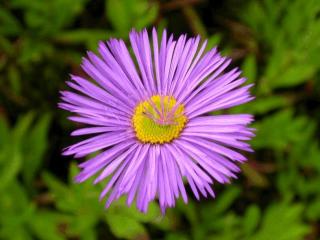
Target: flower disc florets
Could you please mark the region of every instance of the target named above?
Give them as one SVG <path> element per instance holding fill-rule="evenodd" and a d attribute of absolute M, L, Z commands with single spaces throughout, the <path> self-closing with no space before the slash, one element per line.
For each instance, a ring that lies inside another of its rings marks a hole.
<path fill-rule="evenodd" d="M 135 109 L 132 119 L 133 126 L 137 137 L 141 142 L 146 143 L 160 144 L 169 142 L 178 137 L 183 129 L 187 120 L 186 116 L 184 114 L 184 106 L 181 104 L 177 104 L 176 99 L 171 96 L 166 96 L 154 95 L 149 99 L 139 103 Z"/>

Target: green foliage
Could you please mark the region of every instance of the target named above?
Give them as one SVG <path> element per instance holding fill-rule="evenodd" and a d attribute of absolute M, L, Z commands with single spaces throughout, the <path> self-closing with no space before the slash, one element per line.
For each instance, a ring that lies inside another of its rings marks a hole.
<path fill-rule="evenodd" d="M 282 240 L 295 240 L 302 239 L 304 235 L 308 232 L 308 227 L 301 223 L 301 215 L 303 208 L 301 205 L 288 205 L 284 203 L 275 206 L 271 206 L 266 212 L 262 221 L 260 229 L 252 236 L 248 239 L 257 240 L 267 240 L 272 239 L 276 236 L 277 239 Z"/>
<path fill-rule="evenodd" d="M 0 190 L 4 190 L 15 178 L 21 172 L 23 179 L 27 185 L 30 185 L 41 165 L 42 160 L 47 147 L 47 136 L 50 119 L 50 115 L 45 114 L 35 122 L 34 120 L 34 114 L 30 113 L 25 115 L 19 119 L 16 125 L 13 129 L 9 129 L 4 119 L 1 119 L 0 124 L 1 134 L 2 140 L 0 144 L 0 186 Z M 34 124 L 34 126 L 30 125 Z"/>
<path fill-rule="evenodd" d="M 64 28 L 70 24 L 79 13 L 83 10 L 86 0 L 77 0 L 79 1 L 67 0 L 44 1 L 38 0 L 32 2 L 25 0 L 12 0 L 10 4 L 13 8 L 18 9 L 24 9 L 24 20 L 29 31 L 33 31 L 40 35 L 46 36 L 56 34 L 60 29 Z M 47 10 L 50 9 L 50 11 Z"/>
<path fill-rule="evenodd" d="M 253 240 L 288 240 L 319 239 L 320 209 L 320 153 L 319 138 L 320 106 L 319 102 L 320 84 L 320 43 L 320 4 L 318 0 L 202 1 L 191 4 L 187 1 L 109 0 L 34 0 L 2 0 L 0 4 L 0 230 L 0 239 L 45 240 L 90 239 L 232 240 L 236 239 Z M 256 153 L 248 154 L 249 161 L 241 167 L 240 178 L 225 186 L 215 185 L 216 198 L 197 202 L 191 196 L 187 205 L 180 199 L 174 209 L 169 209 L 165 216 L 161 215 L 157 203 L 152 203 L 147 214 L 142 214 L 133 206 L 127 207 L 124 196 L 110 206 L 109 210 L 104 208 L 106 198 L 99 202 L 99 195 L 106 182 L 94 185 L 89 181 L 77 185 L 73 180 L 78 171 L 77 165 L 68 158 L 61 157 L 61 149 L 74 141 L 68 135 L 76 126 L 67 121 L 65 114 L 57 108 L 59 90 L 63 89 L 69 73 L 82 74 L 79 64 L 87 49 L 95 51 L 99 40 L 104 41 L 111 37 L 120 37 L 127 41 L 129 32 L 133 27 L 139 30 L 153 25 L 160 29 L 167 28 L 177 36 L 181 31 L 208 37 L 208 49 L 219 43 L 219 50 L 235 58 L 235 65 L 241 66 L 243 74 L 254 87 L 252 91 L 256 99 L 250 103 L 232 109 L 229 113 L 252 113 L 257 118 L 252 127 L 256 128 L 256 136 L 251 143 Z"/>
<path fill-rule="evenodd" d="M 111 23 L 114 29 L 119 35 L 121 37 L 126 37 L 133 26 L 139 30 L 148 25 L 156 19 L 158 11 L 158 8 L 156 4 L 150 3 L 144 0 L 130 1 L 132 0 L 106 0 L 106 15 Z"/>
<path fill-rule="evenodd" d="M 147 231 L 142 223 L 154 221 L 160 214 L 159 210 L 155 203 L 153 203 L 149 206 L 149 210 L 147 214 L 140 213 L 134 206 L 128 207 L 125 203 L 125 199 L 121 198 L 107 210 L 104 209 L 104 205 L 98 201 L 102 186 L 98 185 L 93 186 L 89 181 L 80 185 L 73 182 L 74 177 L 78 171 L 76 165 L 70 165 L 69 184 L 67 185 L 61 182 L 49 173 L 44 173 L 44 179 L 49 189 L 51 196 L 54 200 L 58 211 L 62 214 L 68 217 L 66 223 L 67 228 L 66 231 L 67 235 L 72 236 L 78 236 L 82 239 L 96 239 L 95 233 L 93 230 L 98 223 L 102 221 L 110 227 L 110 230 L 115 236 L 127 239 L 132 239 L 139 236 L 147 236 Z"/>
<path fill-rule="evenodd" d="M 318 16 L 320 9 L 319 1 L 315 0 L 306 1 L 296 0 L 291 1 L 283 0 L 278 1 L 272 0 L 266 0 L 262 1 L 249 1 L 248 6 L 248 10 L 244 12 L 243 17 L 246 22 L 251 28 L 256 36 L 258 41 L 263 42 L 268 50 L 267 63 L 264 69 L 259 90 L 265 93 L 269 93 L 273 89 L 278 88 L 293 87 L 311 80 L 320 66 L 316 56 L 320 55 L 320 45 L 316 43 L 320 35 L 320 20 Z"/>
<path fill-rule="evenodd" d="M 1 226 L 0 233 L 0 237 L 4 239 L 33 239 L 35 235 L 40 239 L 63 239 L 56 230 L 56 226 L 57 222 L 56 213 L 51 213 L 48 211 L 36 211 L 36 204 L 30 200 L 35 193 L 31 186 L 41 166 L 48 144 L 47 140 L 48 130 L 51 118 L 49 114 L 44 114 L 36 119 L 34 113 L 28 113 L 20 118 L 14 127 L 10 129 L 5 120 L 1 117 L 0 124 L 1 141 L 0 144 L 0 167 L 1 165 L 0 188 L 1 197 L 0 204 L 0 220 Z M 40 226 L 45 226 L 47 230 L 46 234 L 40 230 Z M 17 180 L 20 175 L 23 178 L 24 186 Z"/>
<path fill-rule="evenodd" d="M 278 150 L 284 150 L 292 144 L 299 142 L 304 135 L 309 133 L 308 129 L 312 130 L 312 125 L 307 117 L 297 117 L 293 118 L 293 113 L 289 110 L 281 110 L 283 111 L 267 116 L 269 117 L 253 125 L 254 127 L 258 129 L 257 136 L 252 142 L 255 149 L 264 148 L 272 148 Z M 273 127 L 277 131 L 270 131 Z"/>

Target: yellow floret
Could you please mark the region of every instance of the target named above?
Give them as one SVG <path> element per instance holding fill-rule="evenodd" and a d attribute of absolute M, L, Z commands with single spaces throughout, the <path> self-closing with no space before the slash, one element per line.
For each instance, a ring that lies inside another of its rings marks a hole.
<path fill-rule="evenodd" d="M 174 113 L 170 117 L 168 114 L 176 104 L 176 99 L 171 96 L 166 96 L 154 95 L 148 100 L 141 102 L 136 106 L 132 119 L 133 126 L 137 137 L 141 142 L 146 143 L 161 144 L 169 142 L 178 137 L 183 129 L 187 120 L 186 116 L 184 114 L 184 107 L 181 103 L 176 109 Z M 161 113 L 163 117 L 168 117 L 170 121 L 161 124 L 154 119 L 160 119 L 159 113 Z M 155 106 L 157 109 L 156 111 Z M 152 117 L 151 119 L 150 114 Z"/>

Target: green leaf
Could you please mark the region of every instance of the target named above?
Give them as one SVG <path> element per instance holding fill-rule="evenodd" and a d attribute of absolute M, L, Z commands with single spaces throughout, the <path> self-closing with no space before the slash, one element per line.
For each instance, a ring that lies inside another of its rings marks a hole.
<path fill-rule="evenodd" d="M 106 10 L 105 8 L 106 15 L 116 32 L 115 34 L 125 38 L 128 36 L 128 32 L 133 28 L 135 28 L 139 30 L 150 25 L 156 18 L 158 14 L 158 8 L 157 4 L 149 2 L 145 0 L 138 0 L 133 2 L 129 0 L 107 0 L 106 3 Z"/>
<path fill-rule="evenodd" d="M 113 37 L 117 37 L 116 35 L 109 31 L 100 29 L 78 29 L 74 30 L 64 31 L 60 33 L 58 34 L 60 35 L 55 36 L 55 40 L 64 44 L 85 44 L 88 48 L 93 50 L 97 49 L 98 43 L 100 41 L 104 41 L 108 39 L 112 36 Z"/>
<path fill-rule="evenodd" d="M 28 28 L 32 30 L 36 36 L 51 36 L 57 33 L 62 29 L 70 24 L 79 13 L 81 13 L 85 6 L 86 0 L 79 0 L 75 1 L 71 0 L 64 0 L 42 1 L 34 1 L 31 3 L 25 0 L 13 0 L 12 5 L 17 8 L 23 9 L 24 19 Z M 50 11 L 47 10 L 50 9 Z"/>
<path fill-rule="evenodd" d="M 301 217 L 303 209 L 302 205 L 290 205 L 285 203 L 281 203 L 272 206 L 268 208 L 263 218 L 261 227 L 258 232 L 249 238 L 251 240 L 268 240 L 272 239 L 276 236 L 277 240 L 300 240 L 309 232 L 309 228 L 301 221 Z"/>
<path fill-rule="evenodd" d="M 15 179 L 21 168 L 22 162 L 22 157 L 20 153 L 15 149 L 14 148 L 12 152 L 11 150 L 13 149 L 7 148 L 5 153 L 1 152 L 0 159 L 0 167 L 1 165 L 0 172 L 0 192 L 5 191 L 8 186 L 10 186 L 10 183 Z"/>
<path fill-rule="evenodd" d="M 0 142 L 0 153 L 3 146 L 4 148 L 5 142 L 6 144 L 9 138 L 9 127 L 6 120 L 2 117 L 0 115 L 0 137 L 1 135 Z"/>
<path fill-rule="evenodd" d="M 69 190 L 66 185 L 65 185 L 58 180 L 52 175 L 48 173 L 44 173 L 43 176 L 44 181 L 45 181 L 49 188 L 51 193 L 53 194 L 55 198 L 64 197 L 68 196 L 69 194 Z"/>
<path fill-rule="evenodd" d="M 12 138 L 14 142 L 14 147 L 16 148 L 20 148 L 23 141 L 24 136 L 26 136 L 28 129 L 29 129 L 34 118 L 34 113 L 30 112 L 29 113 L 19 118 L 18 122 L 14 128 L 12 134 Z"/>
<path fill-rule="evenodd" d="M 128 29 L 130 29 L 130 17 L 131 17 L 129 13 L 126 5 L 126 1 L 122 0 L 107 0 L 106 3 L 106 15 L 110 21 L 112 25 L 116 30 L 117 31 L 121 33 L 127 32 Z"/>
<path fill-rule="evenodd" d="M 146 3 L 145 8 L 145 12 L 139 17 L 137 17 L 137 20 L 135 26 L 137 29 L 141 29 L 150 25 L 154 22 L 158 15 L 159 8 L 157 4 L 153 4 L 149 7 Z"/>
<path fill-rule="evenodd" d="M 215 35 L 211 35 L 208 39 L 208 41 L 207 45 L 206 50 L 210 50 L 214 47 L 218 45 L 221 41 L 222 36 L 219 34 L 213 34 Z"/>
<path fill-rule="evenodd" d="M 311 78 L 314 74 L 317 68 L 315 66 L 311 65 L 302 64 L 298 64 L 293 66 L 286 70 L 282 71 L 282 73 L 278 77 L 273 79 L 271 83 L 272 88 L 287 87 L 293 87 L 305 82 Z"/>
<path fill-rule="evenodd" d="M 214 203 L 214 207 L 213 212 L 216 214 L 220 214 L 227 210 L 240 194 L 240 189 L 236 187 L 230 187 L 223 192 L 223 193 L 218 196 L 217 197 Z"/>
<path fill-rule="evenodd" d="M 68 234 L 72 236 L 76 235 L 85 236 L 89 238 L 94 238 L 94 234 L 92 230 L 98 222 L 101 217 L 104 213 L 103 205 L 98 201 L 100 189 L 98 186 L 94 186 L 89 182 L 84 183 L 80 184 L 73 183 L 72 179 L 69 185 L 67 185 L 61 182 L 53 176 L 47 173 L 43 177 L 48 186 L 53 197 L 54 198 L 56 207 L 62 212 L 70 215 L 70 221 L 68 221 Z M 76 167 L 73 163 L 70 168 L 70 180 L 78 171 Z"/>
<path fill-rule="evenodd" d="M 259 220 L 260 222 L 261 214 L 260 209 L 256 205 L 252 205 L 248 208 L 247 209 L 243 218 L 243 227 L 244 227 L 243 231 L 244 231 L 246 236 L 247 236 L 251 235 L 258 226 Z"/>
<path fill-rule="evenodd" d="M 308 127 L 309 123 L 309 119 L 303 116 L 293 118 L 293 114 L 291 110 L 287 110 L 285 111 L 281 111 L 269 116 L 261 121 L 254 124 L 253 123 L 253 127 L 257 129 L 257 136 L 252 140 L 252 144 L 254 148 L 271 148 L 279 150 L 283 150 L 285 148 L 291 143 L 296 142 L 300 140 L 302 135 L 305 133 Z M 274 131 L 270 131 L 271 128 Z"/>
<path fill-rule="evenodd" d="M 138 238 L 142 238 L 146 236 L 146 232 L 142 224 L 137 221 L 136 219 L 126 216 L 127 215 L 113 214 L 109 213 L 107 216 L 106 220 L 109 226 L 111 231 L 116 237 L 121 238 L 129 239 Z"/>
<path fill-rule="evenodd" d="M 244 175 L 246 176 L 252 185 L 263 188 L 264 186 L 264 188 L 269 186 L 269 182 L 267 178 L 262 174 L 260 173 L 249 164 L 243 164 L 241 167 Z"/>
<path fill-rule="evenodd" d="M 53 46 L 47 41 L 40 41 L 39 39 L 25 38 L 21 41 L 21 48 L 20 55 L 18 60 L 19 64 L 24 65 L 31 62 L 32 63 L 37 62 L 37 63 L 44 59 L 44 57 L 48 56 L 52 56 L 54 51 Z"/>
<path fill-rule="evenodd" d="M 33 216 L 35 211 L 35 207 L 32 203 L 28 201 L 26 193 L 22 187 L 18 182 L 14 180 L 10 183 L 10 187 L 7 188 L 5 194 L 2 194 L 2 197 L 0 199 L 0 214 L 1 212 L 0 223 L 1 226 L 0 231 L 0 239 L 32 239 L 32 235 L 27 226 L 28 222 Z"/>
<path fill-rule="evenodd" d="M 10 87 L 16 95 L 19 95 L 21 92 L 21 80 L 18 69 L 14 66 L 10 66 L 8 69 L 8 78 L 10 85 Z"/>
<path fill-rule="evenodd" d="M 318 196 L 317 198 L 312 201 L 312 203 L 307 205 L 306 215 L 308 218 L 309 219 L 313 221 L 317 221 L 320 217 L 320 197 Z"/>
<path fill-rule="evenodd" d="M 62 233 L 59 229 L 59 225 L 68 221 L 68 217 L 64 215 L 58 213 L 46 211 L 37 211 L 34 215 L 32 219 L 33 220 L 29 222 L 30 227 L 35 235 L 40 239 L 43 240 L 61 240 L 65 239 L 65 238 Z"/>
<path fill-rule="evenodd" d="M 3 8 L 0 8 L 0 35 L 7 36 L 14 36 L 18 35 L 21 31 L 21 27 L 19 22 L 10 12 Z"/>
<path fill-rule="evenodd" d="M 286 98 L 284 96 L 278 95 L 280 96 L 274 95 L 273 96 L 265 97 L 259 97 L 253 101 L 250 102 L 243 105 L 238 106 L 232 109 L 232 113 L 241 113 L 245 112 L 255 114 L 265 114 L 271 111 L 282 108 L 289 105 L 290 101 Z"/>
<path fill-rule="evenodd" d="M 166 236 L 165 240 L 187 240 L 191 239 L 190 236 L 186 235 L 188 234 L 182 233 L 172 233 L 168 232 L 166 235 Z"/>
<path fill-rule="evenodd" d="M 30 130 L 28 137 L 24 139 L 23 146 L 23 154 L 24 158 L 23 165 L 23 176 L 26 182 L 27 183 L 31 183 L 44 158 L 44 154 L 47 148 L 48 130 L 51 118 L 49 114 L 44 113 L 42 117 L 35 123 L 33 129 Z M 30 142 L 33 145 L 30 148 Z"/>
<path fill-rule="evenodd" d="M 249 55 L 244 61 L 242 66 L 243 76 L 244 76 L 248 79 L 247 82 L 248 83 L 254 83 L 256 81 L 257 73 L 257 67 L 256 60 L 254 55 Z"/>

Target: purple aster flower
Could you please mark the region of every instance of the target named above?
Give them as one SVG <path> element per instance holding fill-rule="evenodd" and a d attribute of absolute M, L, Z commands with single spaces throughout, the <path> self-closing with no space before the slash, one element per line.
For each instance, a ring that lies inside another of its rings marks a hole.
<path fill-rule="evenodd" d="M 215 48 L 205 53 L 206 41 L 200 45 L 200 37 L 188 38 L 185 34 L 175 40 L 164 31 L 159 42 L 157 32 L 154 28 L 150 42 L 147 31 L 137 32 L 133 30 L 130 34 L 130 41 L 133 53 L 131 54 L 123 40 L 113 39 L 99 43 L 99 57 L 90 51 L 81 66 L 88 75 L 88 79 L 72 75 L 68 85 L 76 91 L 61 91 L 63 102 L 58 106 L 75 114 L 69 120 L 88 125 L 71 133 L 72 136 L 87 135 L 94 135 L 65 149 L 64 154 L 79 158 L 95 152 L 97 155 L 79 165 L 81 171 L 76 177 L 76 182 L 82 182 L 95 175 L 95 184 L 109 177 L 99 199 L 108 195 L 106 207 L 121 196 L 126 194 L 128 206 L 135 200 L 138 209 L 143 212 L 147 211 L 150 202 L 157 198 L 163 213 L 167 207 L 173 207 L 177 198 L 181 197 L 187 203 L 188 199 L 184 183 L 184 179 L 189 184 L 194 195 L 198 200 L 201 193 L 204 197 L 215 196 L 212 188 L 213 182 L 226 183 L 240 170 L 236 163 L 247 160 L 239 151 L 252 151 L 249 144 L 243 142 L 253 137 L 252 129 L 246 126 L 254 120 L 250 114 L 214 114 L 219 110 L 225 109 L 248 102 L 253 99 L 248 90 L 252 85 L 240 86 L 247 80 L 241 77 L 238 69 L 225 71 L 231 60 L 221 56 Z"/>

